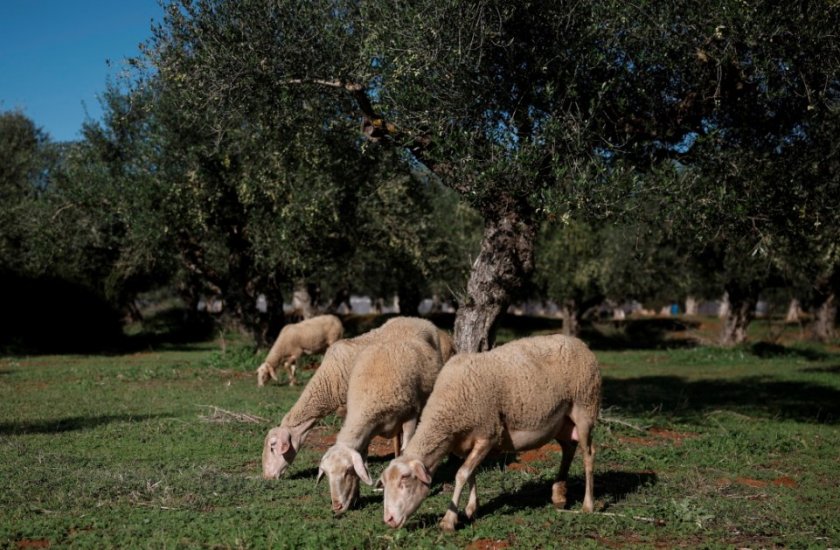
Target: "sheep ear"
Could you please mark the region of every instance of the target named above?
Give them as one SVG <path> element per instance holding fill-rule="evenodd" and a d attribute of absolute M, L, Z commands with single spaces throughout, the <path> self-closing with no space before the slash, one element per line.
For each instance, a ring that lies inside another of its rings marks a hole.
<path fill-rule="evenodd" d="M 323 469 L 319 467 L 319 471 L 316 480 L 316 485 L 318 485 L 325 472 L 324 471 Z"/>
<path fill-rule="evenodd" d="M 413 460 L 410 464 L 413 473 L 419 480 L 428 485 L 430 485 L 432 481 L 431 477 L 423 463 L 418 460 Z"/>
<path fill-rule="evenodd" d="M 288 429 L 284 428 L 279 429 L 276 437 L 279 444 L 279 450 L 281 454 L 286 454 L 291 448 L 291 435 Z"/>
<path fill-rule="evenodd" d="M 372 480 L 365 464 L 359 452 L 352 450 L 351 453 L 354 469 L 357 474 L 362 481 L 368 485 L 373 485 L 373 480 Z"/>

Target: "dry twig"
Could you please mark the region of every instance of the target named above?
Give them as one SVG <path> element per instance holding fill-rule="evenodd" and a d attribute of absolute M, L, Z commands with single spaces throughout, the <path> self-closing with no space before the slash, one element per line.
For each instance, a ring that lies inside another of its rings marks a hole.
<path fill-rule="evenodd" d="M 209 408 L 209 414 L 198 416 L 203 420 L 208 422 L 223 423 L 231 422 L 250 423 L 268 423 L 268 420 L 258 416 L 230 411 L 211 405 L 199 405 L 197 406 Z"/>

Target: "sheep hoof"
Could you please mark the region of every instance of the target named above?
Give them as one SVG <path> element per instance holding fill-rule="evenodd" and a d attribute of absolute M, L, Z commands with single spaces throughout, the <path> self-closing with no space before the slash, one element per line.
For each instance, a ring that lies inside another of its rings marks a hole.
<path fill-rule="evenodd" d="M 449 521 L 446 519 L 442 519 L 439 523 L 439 527 L 442 531 L 447 532 L 455 532 L 455 522 Z"/>
<path fill-rule="evenodd" d="M 565 482 L 558 482 L 552 485 L 552 496 L 551 500 L 555 508 L 561 509 L 565 508 L 567 503 L 566 494 L 566 486 Z"/>
<path fill-rule="evenodd" d="M 466 518 L 470 520 L 474 519 L 476 513 L 477 507 L 477 505 L 472 507 L 469 505 L 466 506 L 465 511 Z"/>

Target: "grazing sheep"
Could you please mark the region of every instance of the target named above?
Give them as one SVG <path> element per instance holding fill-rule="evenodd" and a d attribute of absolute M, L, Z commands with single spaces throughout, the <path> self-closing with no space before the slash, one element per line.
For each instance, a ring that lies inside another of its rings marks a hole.
<path fill-rule="evenodd" d="M 429 493 L 433 472 L 450 451 L 467 458 L 457 473 L 451 504 L 439 525 L 445 530 L 453 530 L 456 526 L 459 497 L 466 483 L 470 490 L 466 516 L 472 518 L 478 506 L 474 471 L 491 450 L 518 451 L 536 448 L 554 439 L 560 443 L 563 453 L 560 469 L 552 490 L 552 502 L 558 507 L 565 506 L 566 480 L 578 440 L 582 448 L 586 485 L 583 511 L 593 511 L 593 476 L 594 454 L 591 435 L 600 407 L 601 379 L 597 360 L 585 344 L 578 339 L 559 335 L 526 338 L 501 346 L 489 352 L 456 355 L 442 369 L 424 410 L 417 430 L 400 457 L 393 460 L 383 473 L 379 481 L 384 487 L 384 522 L 395 528 L 401 527 Z"/>
<path fill-rule="evenodd" d="M 347 393 L 347 415 L 334 445 L 327 450 L 320 463 L 318 479 L 326 473 L 329 482 L 333 512 L 338 515 L 344 513 L 359 497 L 359 479 L 370 485 L 374 484 L 365 465 L 368 446 L 374 436 L 395 437 L 401 430 L 403 437 L 403 448 L 414 433 L 420 413 L 434 385 L 435 380 L 442 366 L 441 353 L 432 343 L 425 339 L 399 337 L 377 342 L 368 346 L 358 354 L 350 376 Z"/>
<path fill-rule="evenodd" d="M 334 412 L 342 417 L 346 412 L 346 398 L 350 373 L 357 355 L 365 346 L 376 341 L 385 334 L 423 339 L 438 349 L 440 336 L 434 324 L 423 319 L 406 317 L 394 317 L 380 327 L 357 337 L 338 341 L 327 350 L 321 365 L 306 386 L 295 404 L 284 417 L 279 426 L 270 429 L 265 438 L 262 456 L 263 477 L 271 479 L 280 477 L 295 458 L 306 436 L 317 421 Z M 399 447 L 395 441 L 395 452 Z"/>
<path fill-rule="evenodd" d="M 257 370 L 258 385 L 263 386 L 269 378 L 277 380 L 276 369 L 282 361 L 289 377 L 289 385 L 296 385 L 296 362 L 303 354 L 310 354 L 321 353 L 343 336 L 343 327 L 339 318 L 333 315 L 321 315 L 297 323 L 284 326 L 264 361 Z"/>

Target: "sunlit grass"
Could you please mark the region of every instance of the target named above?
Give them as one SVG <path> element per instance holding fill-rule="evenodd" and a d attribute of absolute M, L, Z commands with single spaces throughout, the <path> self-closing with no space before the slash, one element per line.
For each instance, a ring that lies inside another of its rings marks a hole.
<path fill-rule="evenodd" d="M 393 531 L 381 521 L 381 495 L 364 486 L 360 507 L 337 519 L 331 514 L 327 486 L 314 486 L 317 463 L 328 435 L 338 430 L 338 419 L 330 418 L 314 435 L 283 481 L 265 481 L 260 478 L 260 453 L 264 432 L 293 404 L 301 389 L 275 385 L 258 389 L 253 371 L 262 356 L 245 347 L 229 346 L 224 354 L 212 343 L 123 355 L 4 357 L 0 366 L 0 545 L 13 548 L 30 544 L 96 547 L 310 547 L 329 548 L 466 546 L 474 542 L 482 548 L 630 545 L 654 546 L 825 547 L 840 545 L 840 432 L 840 354 L 827 348 L 804 345 L 721 349 L 706 347 L 597 351 L 604 373 L 604 418 L 597 431 L 596 491 L 599 513 L 581 515 L 582 467 L 578 459 L 573 465 L 569 509 L 557 512 L 550 504 L 550 486 L 559 457 L 552 448 L 525 456 L 491 458 L 478 475 L 480 516 L 453 534 L 442 534 L 436 526 L 450 496 L 456 461 L 439 469 L 431 496 L 404 530 Z M 213 408 L 258 417 L 256 422 L 228 421 L 212 414 Z M 370 458 L 374 476 L 388 463 L 384 457 Z"/>

